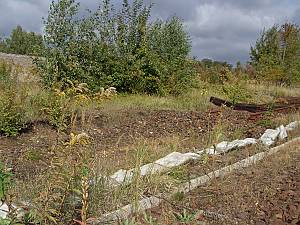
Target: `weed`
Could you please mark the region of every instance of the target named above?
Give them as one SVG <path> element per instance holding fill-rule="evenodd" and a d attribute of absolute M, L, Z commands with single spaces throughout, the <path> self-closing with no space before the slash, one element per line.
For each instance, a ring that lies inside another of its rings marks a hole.
<path fill-rule="evenodd" d="M 4 62 L 0 62 L 0 86 L 1 90 L 0 97 L 1 98 L 0 105 L 0 115 L 1 113 L 0 122 L 0 132 L 8 136 L 16 136 L 21 129 L 25 127 L 24 109 L 22 106 L 22 100 L 27 93 L 22 92 L 22 89 L 19 90 L 19 93 L 16 92 L 17 82 L 12 79 L 11 74 L 11 65 Z"/>
<path fill-rule="evenodd" d="M 180 192 L 176 192 L 172 197 L 172 199 L 175 199 L 173 200 L 179 202 L 183 200 L 185 196 L 184 193 Z"/>
<path fill-rule="evenodd" d="M 251 96 L 240 82 L 235 82 L 237 83 L 226 83 L 223 87 L 223 91 L 224 93 L 230 101 L 234 104 L 238 103 L 239 102 L 244 102 L 248 100 Z"/>
<path fill-rule="evenodd" d="M 143 221 L 148 225 L 158 225 L 157 220 L 150 215 L 148 215 L 148 214 L 144 212 L 143 217 Z"/>
<path fill-rule="evenodd" d="M 176 213 L 175 211 L 174 215 L 175 217 L 180 223 L 185 224 L 191 223 L 195 218 L 195 214 L 188 213 L 186 209 L 184 209 L 182 213 Z"/>
<path fill-rule="evenodd" d="M 138 224 L 134 218 L 132 219 L 128 219 L 122 222 L 120 225 L 138 225 Z"/>
<path fill-rule="evenodd" d="M 179 181 L 181 182 L 188 181 L 190 176 L 188 170 L 186 168 L 182 167 L 178 167 L 174 169 L 167 174 L 174 179 Z"/>
<path fill-rule="evenodd" d="M 256 124 L 260 126 L 262 126 L 266 128 L 271 128 L 273 126 L 273 122 L 271 117 L 272 115 L 272 111 L 270 110 L 262 116 L 264 117 L 262 118 L 259 120 L 258 120 Z"/>
<path fill-rule="evenodd" d="M 30 149 L 29 149 L 26 151 L 24 156 L 25 160 L 31 161 L 35 161 L 35 162 L 40 160 L 44 157 L 43 156 L 39 150 L 32 148 Z"/>
<path fill-rule="evenodd" d="M 5 202 L 7 199 L 7 194 L 8 188 L 10 187 L 12 180 L 13 173 L 7 171 L 1 163 L 0 166 L 0 201 Z"/>
<path fill-rule="evenodd" d="M 6 219 L 0 218 L 0 225 L 11 225 L 11 221 L 12 222 L 10 219 Z"/>

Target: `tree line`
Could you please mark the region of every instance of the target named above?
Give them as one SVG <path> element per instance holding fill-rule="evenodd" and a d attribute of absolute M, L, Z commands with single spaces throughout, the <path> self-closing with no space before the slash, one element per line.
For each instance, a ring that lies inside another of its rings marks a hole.
<path fill-rule="evenodd" d="M 23 29 L 19 24 L 15 29 L 13 29 L 9 37 L 0 39 L 0 52 L 7 53 L 26 55 L 34 55 L 39 56 L 41 53 L 44 46 L 43 36 L 39 34 L 32 32 L 28 32 Z"/>

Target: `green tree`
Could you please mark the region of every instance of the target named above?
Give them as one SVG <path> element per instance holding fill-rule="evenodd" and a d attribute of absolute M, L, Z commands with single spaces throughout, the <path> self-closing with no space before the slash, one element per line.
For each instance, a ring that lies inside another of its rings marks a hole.
<path fill-rule="evenodd" d="M 7 52 L 7 45 L 5 39 L 1 38 L 0 38 L 0 52 L 4 52 L 3 53 Z"/>
<path fill-rule="evenodd" d="M 0 51 L 7 53 L 19 54 L 24 55 L 40 55 L 41 49 L 44 48 L 43 39 L 42 35 L 37 34 L 33 32 L 26 32 L 21 26 L 17 26 L 16 28 L 12 30 L 11 34 L 8 38 L 1 40 L 0 41 Z"/>
<path fill-rule="evenodd" d="M 43 70 L 44 74 L 44 80 L 47 85 L 50 85 L 56 82 L 64 82 L 68 79 L 72 80 L 72 78 L 74 79 L 78 76 L 77 65 L 79 62 L 77 56 L 72 52 L 80 46 L 76 46 L 78 35 L 78 21 L 76 21 L 75 16 L 77 15 L 79 8 L 79 3 L 77 3 L 73 0 L 61 0 L 57 2 L 53 0 L 50 6 L 49 14 L 47 20 L 44 21 L 45 28 L 45 32 L 44 39 L 46 47 L 44 55 L 46 56 L 46 65 L 38 61 L 38 66 Z"/>
<path fill-rule="evenodd" d="M 46 47 L 45 51 L 46 61 L 41 62 L 39 66 L 44 76 L 45 83 L 50 86 L 59 84 L 63 87 L 70 79 L 73 83 L 80 82 L 86 82 L 95 91 L 101 87 L 115 86 L 120 92 L 143 92 L 151 94 L 166 94 L 170 93 L 177 94 L 179 90 L 190 86 L 193 81 L 193 68 L 187 59 L 190 49 L 190 42 L 181 21 L 175 17 L 167 21 L 161 21 L 151 24 L 149 21 L 151 9 L 151 5 L 145 5 L 143 0 L 134 0 L 130 5 L 128 0 L 124 0 L 120 10 L 115 10 L 109 0 L 103 0 L 96 12 L 88 11 L 84 17 L 78 15 L 80 6 L 75 0 L 58 0 L 51 3 L 48 17 L 45 21 L 45 41 Z"/>
<path fill-rule="evenodd" d="M 299 81 L 300 77 L 299 69 L 300 69 L 299 61 L 300 45 L 300 33 L 299 28 L 296 24 L 287 23 L 281 26 L 275 26 L 263 32 L 260 37 L 257 41 L 255 46 L 251 48 L 250 55 L 251 65 L 253 65 L 257 72 L 259 77 L 283 83 L 291 83 L 297 81 Z"/>

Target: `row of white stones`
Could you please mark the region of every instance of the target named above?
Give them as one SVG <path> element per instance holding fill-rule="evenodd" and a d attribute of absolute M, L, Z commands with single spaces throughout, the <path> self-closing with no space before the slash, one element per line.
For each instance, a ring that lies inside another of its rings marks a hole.
<path fill-rule="evenodd" d="M 270 146 L 274 144 L 277 139 L 283 140 L 288 137 L 287 131 L 291 131 L 295 129 L 300 125 L 300 121 L 296 121 L 291 123 L 286 126 L 282 125 L 276 129 L 267 129 L 265 132 L 258 140 L 253 138 L 247 138 L 243 140 L 235 140 L 231 142 L 225 141 L 218 144 L 207 149 L 196 152 L 197 153 L 192 152 L 184 153 L 174 152 L 166 156 L 151 163 L 141 166 L 139 172 L 140 176 L 144 176 L 159 173 L 165 172 L 175 167 L 183 165 L 192 160 L 200 160 L 203 154 L 213 155 L 217 155 L 226 153 L 232 150 L 259 143 L 261 143 L 266 146 Z M 135 173 L 136 169 L 125 170 L 121 169 L 109 177 L 110 183 L 113 186 L 119 186 L 119 185 L 131 183 Z"/>
<path fill-rule="evenodd" d="M 249 167 L 257 163 L 268 156 L 272 155 L 284 149 L 286 146 L 300 142 L 300 136 L 286 143 L 276 147 L 272 148 L 267 151 L 259 153 L 238 162 L 207 174 L 187 182 L 179 186 L 176 191 L 168 195 L 169 197 L 176 193 L 183 193 L 185 194 L 195 189 L 208 183 L 213 179 L 226 176 L 227 175 L 234 171 Z M 88 224 L 90 225 L 111 224 L 111 223 L 115 224 L 116 221 L 121 221 L 127 218 L 134 213 L 141 212 L 159 206 L 159 204 L 163 202 L 165 198 L 161 198 L 161 196 L 152 196 L 141 199 L 137 204 L 130 204 L 123 207 L 115 211 L 102 215 L 100 218 L 91 220 Z"/>

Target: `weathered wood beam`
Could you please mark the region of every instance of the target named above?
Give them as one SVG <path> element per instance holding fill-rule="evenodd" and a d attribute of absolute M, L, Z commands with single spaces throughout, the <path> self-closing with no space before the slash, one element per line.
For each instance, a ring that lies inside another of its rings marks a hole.
<path fill-rule="evenodd" d="M 300 108 L 300 98 L 294 97 L 284 98 L 280 99 L 280 101 L 274 103 L 266 104 L 251 104 L 239 103 L 233 104 L 232 102 L 228 101 L 215 97 L 210 97 L 210 102 L 217 106 L 224 106 L 232 108 L 234 110 L 251 112 L 252 113 L 260 113 L 272 110 L 275 111 L 282 111 L 287 110 L 292 108 L 296 109 Z"/>

